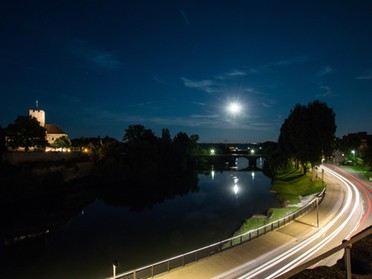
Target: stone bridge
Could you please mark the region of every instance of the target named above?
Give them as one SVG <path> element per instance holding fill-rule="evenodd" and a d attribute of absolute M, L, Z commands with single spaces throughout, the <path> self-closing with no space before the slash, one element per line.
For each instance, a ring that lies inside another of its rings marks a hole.
<path fill-rule="evenodd" d="M 223 159 L 225 158 L 228 161 L 232 159 L 241 158 L 246 158 L 249 162 L 248 166 L 248 170 L 261 170 L 261 169 L 257 167 L 257 159 L 262 158 L 266 158 L 266 156 L 261 154 L 257 154 L 239 153 L 229 153 L 225 154 L 200 154 L 196 156 L 199 157 L 207 158 L 210 163 L 212 163 L 216 160 Z"/>

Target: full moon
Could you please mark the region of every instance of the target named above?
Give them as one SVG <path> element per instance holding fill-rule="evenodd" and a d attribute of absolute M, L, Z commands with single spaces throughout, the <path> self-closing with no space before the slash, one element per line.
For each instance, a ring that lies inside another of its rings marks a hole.
<path fill-rule="evenodd" d="M 228 111 L 233 114 L 236 114 L 240 112 L 241 111 L 241 107 L 240 104 L 239 104 L 235 102 L 234 103 L 230 103 L 228 107 Z"/>

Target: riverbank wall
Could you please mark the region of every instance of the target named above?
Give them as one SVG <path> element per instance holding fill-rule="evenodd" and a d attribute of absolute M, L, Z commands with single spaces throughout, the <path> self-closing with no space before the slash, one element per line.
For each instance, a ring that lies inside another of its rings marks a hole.
<path fill-rule="evenodd" d="M 88 155 L 78 152 L 24 152 L 20 152 L 14 151 L 16 152 L 7 152 L 3 153 L 2 158 L 2 163 L 8 163 L 14 165 L 19 165 L 33 163 L 56 162 L 62 162 L 62 161 L 66 162 L 71 161 L 86 160 L 88 159 Z"/>

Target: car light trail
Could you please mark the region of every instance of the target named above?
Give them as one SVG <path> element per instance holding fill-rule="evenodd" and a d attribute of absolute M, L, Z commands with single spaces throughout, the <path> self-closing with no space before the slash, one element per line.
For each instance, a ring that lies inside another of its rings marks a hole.
<path fill-rule="evenodd" d="M 367 204 L 367 208 L 363 218 L 361 221 L 360 227 L 361 225 L 362 227 L 370 215 L 371 213 L 371 209 L 372 205 L 371 198 L 368 193 L 367 190 L 372 194 L 372 189 L 365 183 L 359 179 L 351 175 L 343 170 L 339 168 L 336 168 L 343 173 L 343 176 L 348 177 L 349 177 L 350 180 L 353 180 L 357 182 L 357 186 L 361 189 L 364 194 L 366 198 Z"/>
<path fill-rule="evenodd" d="M 291 269 L 305 261 L 327 245 L 350 221 L 354 214 L 356 214 L 359 207 L 363 206 L 358 189 L 352 182 L 326 167 L 322 166 L 323 169 L 327 170 L 329 174 L 335 177 L 342 182 L 347 192 L 346 195 L 346 201 L 341 211 L 327 224 L 317 232 L 317 233 L 288 250 L 284 253 L 259 266 L 238 278 L 253 278 L 275 266 L 297 253 L 302 249 L 311 244 L 326 234 L 326 233 L 351 207 L 351 211 L 347 218 L 334 231 L 312 247 L 306 250 L 298 257 L 266 277 L 267 278 L 272 278 L 276 277 L 290 269 Z M 349 237 L 358 227 L 363 216 L 360 214 L 359 218 L 355 225 L 347 237 Z M 353 203 L 353 198 L 356 201 Z"/>

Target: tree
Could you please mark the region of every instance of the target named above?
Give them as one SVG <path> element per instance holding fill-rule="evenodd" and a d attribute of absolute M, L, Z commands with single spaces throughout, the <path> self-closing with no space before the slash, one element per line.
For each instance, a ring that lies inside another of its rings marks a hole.
<path fill-rule="evenodd" d="M 62 148 L 68 148 L 72 146 L 70 145 L 72 145 L 70 140 L 69 140 L 67 136 L 62 136 L 58 138 L 51 144 L 51 148 L 52 147 L 56 149 L 60 148 L 64 149 Z"/>
<path fill-rule="evenodd" d="M 303 149 L 303 143 L 302 138 L 304 138 L 303 134 L 305 131 L 304 126 L 306 111 L 306 107 L 302 105 L 298 104 L 291 110 L 290 115 L 284 122 L 280 130 L 279 140 L 278 138 L 279 149 L 281 153 L 286 155 L 289 158 L 295 160 L 296 166 L 298 169 L 298 165 L 301 160 L 301 153 Z"/>
<path fill-rule="evenodd" d="M 172 141 L 169 129 L 165 128 L 163 128 L 162 131 L 162 135 L 161 139 L 163 143 L 169 143 L 169 145 Z"/>
<path fill-rule="evenodd" d="M 42 127 L 36 118 L 29 116 L 18 116 L 14 123 L 7 126 L 6 131 L 6 140 L 7 146 L 13 148 L 17 148 L 21 147 L 25 148 L 26 153 L 30 147 L 43 148 L 47 147 L 46 132 L 46 128 Z"/>
<path fill-rule="evenodd" d="M 0 125 L 0 160 L 1 158 L 1 157 L 5 150 L 5 134 L 4 130 Z"/>
<path fill-rule="evenodd" d="M 173 146 L 173 155 L 175 160 L 177 160 L 177 164 L 179 163 L 180 167 L 184 169 L 188 169 L 186 168 L 191 165 L 193 157 L 194 156 L 192 155 L 197 153 L 197 141 L 199 137 L 196 135 L 192 135 L 189 137 L 186 133 L 182 132 L 179 132 L 175 137 L 174 136 L 172 148 Z"/>
<path fill-rule="evenodd" d="M 368 145 L 368 147 L 367 147 L 363 158 L 366 165 L 368 165 L 371 169 L 372 167 L 372 146 Z"/>
<path fill-rule="evenodd" d="M 311 102 L 306 106 L 300 105 L 296 105 L 288 117 L 283 124 L 280 130 L 279 142 L 279 146 L 282 152 L 291 158 L 300 161 L 306 174 L 307 169 L 307 164 L 310 163 L 313 169 L 313 179 L 315 179 L 315 166 L 320 163 L 322 158 L 332 155 L 333 145 L 335 137 L 336 128 L 335 119 L 335 112 L 325 104 L 317 100 L 312 102 Z"/>
<path fill-rule="evenodd" d="M 107 159 L 114 159 L 118 162 L 122 159 L 125 153 L 125 144 L 121 142 L 115 141 L 111 141 L 104 144 L 101 149 L 102 158 Z"/>
<path fill-rule="evenodd" d="M 307 132 L 305 135 L 305 139 L 308 145 L 308 154 L 307 158 L 314 168 L 315 165 L 320 163 L 323 157 L 328 157 L 332 155 L 334 148 L 335 133 L 337 127 L 335 123 L 335 115 L 334 111 L 325 104 L 319 101 L 314 101 L 307 106 L 308 114 L 307 128 L 308 126 Z"/>
<path fill-rule="evenodd" d="M 127 143 L 146 142 L 154 143 L 157 139 L 155 135 L 151 129 L 147 129 L 142 125 L 136 124 L 138 125 L 129 125 L 127 129 L 126 128 L 125 133 L 123 137 L 123 141 Z"/>

